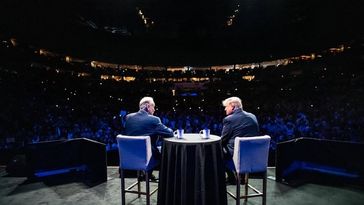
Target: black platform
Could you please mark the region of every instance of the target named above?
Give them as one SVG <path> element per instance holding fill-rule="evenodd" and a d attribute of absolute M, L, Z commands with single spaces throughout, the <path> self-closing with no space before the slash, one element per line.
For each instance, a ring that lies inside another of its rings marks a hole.
<path fill-rule="evenodd" d="M 277 181 L 290 184 L 303 183 L 308 181 L 315 182 L 321 181 L 336 183 L 350 183 L 364 187 L 364 162 L 363 157 L 364 144 L 339 141 L 314 139 L 310 138 L 300 138 L 288 141 L 277 144 L 276 161 L 276 175 Z"/>
<path fill-rule="evenodd" d="M 26 161 L 28 178 L 38 178 L 62 174 L 68 174 L 73 173 L 78 174 L 82 173 L 85 179 L 95 182 L 102 182 L 107 180 L 107 174 L 106 153 L 105 144 L 85 138 L 78 138 L 80 139 L 62 140 L 43 142 L 28 145 L 26 151 Z"/>

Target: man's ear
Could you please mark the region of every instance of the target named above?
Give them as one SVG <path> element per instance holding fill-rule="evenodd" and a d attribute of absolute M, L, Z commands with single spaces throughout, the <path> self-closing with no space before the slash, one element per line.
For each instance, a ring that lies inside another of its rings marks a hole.
<path fill-rule="evenodd" d="M 144 110 L 147 112 L 149 112 L 149 104 L 146 105 Z"/>

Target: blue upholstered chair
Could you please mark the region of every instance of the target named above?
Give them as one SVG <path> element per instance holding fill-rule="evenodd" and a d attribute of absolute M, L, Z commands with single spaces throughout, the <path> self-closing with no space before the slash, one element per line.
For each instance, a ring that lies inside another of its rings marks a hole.
<path fill-rule="evenodd" d="M 151 204 L 150 203 L 150 196 L 157 191 L 157 188 L 151 192 L 149 185 L 150 181 L 148 173 L 151 170 L 159 164 L 159 161 L 153 158 L 150 138 L 149 136 L 132 136 L 118 135 L 117 140 L 119 151 L 119 155 L 120 163 L 119 163 L 121 182 L 121 204 L 125 205 L 125 193 L 131 193 L 138 194 L 138 198 L 141 195 L 146 195 L 146 199 L 147 205 Z M 137 170 L 137 181 L 125 189 L 125 180 L 123 170 Z M 141 192 L 140 187 L 140 176 L 139 178 L 141 172 L 144 172 L 145 176 L 146 188 L 146 192 Z M 137 185 L 138 191 L 131 190 Z"/>
<path fill-rule="evenodd" d="M 229 169 L 234 172 L 236 180 L 236 195 L 228 191 L 228 194 L 236 200 L 236 204 L 239 205 L 240 203 L 240 199 L 244 198 L 246 202 L 248 198 L 253 197 L 262 197 L 262 201 L 263 205 L 267 204 L 266 203 L 267 175 L 268 156 L 269 152 L 270 137 L 266 135 L 265 136 L 247 137 L 239 137 L 235 138 L 234 151 L 233 160 L 228 163 Z M 249 173 L 263 173 L 263 183 L 262 190 L 260 191 L 254 187 L 249 184 Z M 245 194 L 241 196 L 240 193 L 240 189 L 241 177 L 244 173 L 245 190 Z M 249 187 L 255 194 L 248 194 Z"/>

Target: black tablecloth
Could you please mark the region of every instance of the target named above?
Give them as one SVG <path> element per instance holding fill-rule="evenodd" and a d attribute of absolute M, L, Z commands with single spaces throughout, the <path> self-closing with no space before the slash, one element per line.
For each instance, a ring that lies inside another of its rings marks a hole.
<path fill-rule="evenodd" d="M 225 179 L 225 175 L 221 142 L 220 141 L 201 143 L 182 143 L 165 141 L 162 151 L 162 158 L 159 178 L 158 199 L 158 205 L 226 205 L 227 201 Z"/>

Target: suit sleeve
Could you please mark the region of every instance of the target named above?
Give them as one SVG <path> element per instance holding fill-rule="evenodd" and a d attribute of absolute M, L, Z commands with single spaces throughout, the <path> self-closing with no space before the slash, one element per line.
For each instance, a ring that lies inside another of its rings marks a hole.
<path fill-rule="evenodd" d="M 163 137 L 173 137 L 173 133 L 172 129 L 171 129 L 167 127 L 163 124 L 162 123 L 160 119 L 161 118 L 156 118 L 155 133 L 155 134 L 160 135 Z"/>
<path fill-rule="evenodd" d="M 224 146 L 228 144 L 229 140 L 232 136 L 231 137 L 232 130 L 231 125 L 231 121 L 225 118 L 223 121 L 222 136 L 221 134 L 222 144 Z"/>

